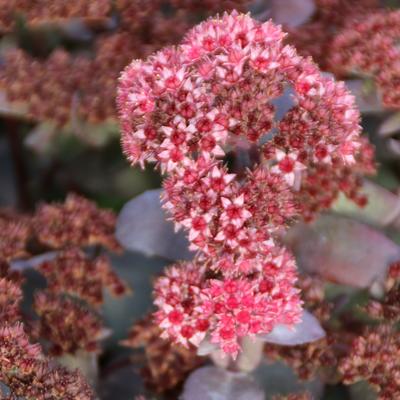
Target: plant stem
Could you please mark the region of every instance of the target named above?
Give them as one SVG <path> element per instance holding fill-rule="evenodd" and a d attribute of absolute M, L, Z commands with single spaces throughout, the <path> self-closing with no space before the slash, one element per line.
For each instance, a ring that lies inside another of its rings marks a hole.
<path fill-rule="evenodd" d="M 221 350 L 217 350 L 211 353 L 211 358 L 215 364 L 221 368 L 240 372 L 249 373 L 256 369 L 260 363 L 262 358 L 263 350 L 263 342 L 254 338 L 244 337 L 241 341 L 241 351 L 235 360 L 225 354 Z"/>
<path fill-rule="evenodd" d="M 18 208 L 23 211 L 27 211 L 30 210 L 31 203 L 28 188 L 27 189 L 28 176 L 24 160 L 22 144 L 21 138 L 19 134 L 18 121 L 14 119 L 8 119 L 6 123 L 7 131 L 7 136 L 11 154 L 13 163 L 16 186 L 17 190 Z"/>

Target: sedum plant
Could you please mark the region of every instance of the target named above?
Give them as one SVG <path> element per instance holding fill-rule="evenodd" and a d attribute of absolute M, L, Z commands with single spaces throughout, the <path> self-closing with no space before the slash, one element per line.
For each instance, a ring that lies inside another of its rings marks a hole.
<path fill-rule="evenodd" d="M 24 184 L 23 160 L 18 135 L 34 123 L 40 123 L 27 139 L 39 149 L 58 133 L 73 131 L 83 140 L 104 145 L 102 163 L 94 162 L 96 178 L 89 171 L 96 150 L 88 150 L 78 159 L 88 164 L 88 172 L 76 161 L 74 148 L 59 148 L 73 169 L 64 175 L 67 164 L 47 161 L 43 152 L 41 163 L 60 176 L 61 184 L 92 195 L 100 203 L 122 204 L 131 193 L 153 185 L 143 172 L 133 170 L 137 186 L 116 171 L 115 156 L 124 163 L 122 152 L 102 136 L 117 132 L 115 121 L 119 118 L 123 152 L 132 166 L 145 168 L 151 163 L 161 175 L 162 189 L 148 190 L 127 203 L 117 216 L 79 195 L 69 194 L 63 203 L 43 203 L 26 215 L 15 209 L 0 209 L 0 398 L 12 400 L 115 400 L 283 400 L 368 399 L 391 400 L 399 397 L 399 304 L 400 272 L 398 173 L 399 92 L 398 3 L 391 0 L 244 0 L 208 1 L 186 0 L 151 1 L 119 0 L 30 2 L 0 1 L 0 114 L 5 116 L 8 136 L 19 172 L 20 206 L 34 206 L 29 201 L 37 186 Z M 135 288 L 133 298 L 115 302 L 107 293 L 120 297 L 131 291 L 113 268 L 124 264 L 123 275 Z M 107 180 L 120 189 L 103 197 L 100 188 Z M 51 187 L 35 197 L 54 198 Z M 78 183 L 89 177 L 89 191 Z M 34 160 L 29 160 L 33 175 L 37 173 Z M 44 175 L 42 185 L 54 179 Z"/>
<path fill-rule="evenodd" d="M 177 228 L 186 229 L 191 249 L 197 252 L 193 261 L 180 263 L 167 269 L 165 275 L 155 283 L 156 318 L 165 335 L 184 345 L 191 343 L 198 347 L 207 336 L 225 353 L 236 357 L 241 348 L 240 341 L 245 338 L 269 333 L 281 325 L 292 327 L 301 322 L 302 305 L 296 286 L 296 266 L 292 255 L 280 244 L 279 236 L 292 221 L 301 218 L 309 219 L 334 200 L 340 189 L 356 198 L 357 178 L 361 172 L 373 172 L 372 150 L 360 137 L 359 114 L 354 105 L 354 99 L 342 84 L 322 75 L 314 63 L 296 54 L 294 47 L 283 44 L 284 33 L 271 22 L 259 23 L 249 16 L 234 12 L 203 23 L 191 30 L 179 46 L 162 50 L 145 61 L 134 61 L 125 70 L 120 79 L 118 102 L 123 133 L 122 143 L 126 155 L 133 164 L 153 161 L 167 177 L 164 183 L 163 204 Z M 325 201 L 315 204 L 313 190 L 318 191 L 314 176 L 320 169 L 337 180 L 339 185 L 325 188 Z M 279 121 L 275 117 L 274 100 L 284 96 L 287 89 L 293 105 Z M 227 155 L 231 155 L 232 165 L 227 164 Z"/>

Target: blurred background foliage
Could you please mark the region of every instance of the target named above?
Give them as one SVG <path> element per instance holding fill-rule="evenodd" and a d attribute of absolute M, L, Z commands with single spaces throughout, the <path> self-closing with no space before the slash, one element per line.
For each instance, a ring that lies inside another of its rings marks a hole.
<path fill-rule="evenodd" d="M 216 12 L 239 7 L 265 19 L 275 1 L 211 1 L 207 2 L 163 1 L 85 1 L 94 8 L 89 12 L 84 6 L 81 17 L 71 10 L 77 1 L 71 1 L 69 6 L 56 8 L 52 16 L 52 1 L 41 3 L 41 9 L 48 8 L 47 12 L 35 12 L 36 2 L 27 0 L 26 4 L 5 0 L 0 0 L 0 207 L 10 207 L 25 212 L 33 211 L 39 203 L 64 199 L 69 192 L 76 192 L 94 201 L 100 206 L 119 211 L 126 202 L 146 190 L 160 187 L 162 177 L 150 167 L 145 170 L 130 167 L 121 151 L 118 124 L 115 117 L 114 98 L 119 71 L 133 58 L 140 58 L 165 45 L 176 43 L 188 27 Z M 117 344 L 127 336 L 131 323 L 140 318 L 152 309 L 151 295 L 152 279 L 170 262 L 160 257 L 146 257 L 138 253 L 126 251 L 123 255 L 112 255 L 112 263 L 116 271 L 133 289 L 133 295 L 119 299 L 107 297 L 103 308 L 106 325 L 112 328 L 113 334 L 108 340 L 100 360 L 102 368 L 101 385 L 104 399 L 131 399 L 145 390 L 137 371 L 143 359 L 143 352 L 136 351 L 137 364 L 134 373 L 128 357 L 131 353 Z M 386 135 L 379 134 L 382 124 L 393 112 L 384 109 L 379 112 L 363 114 L 362 123 L 365 133 L 376 147 L 378 173 L 372 180 L 397 195 L 400 187 L 400 122 Z M 357 384 L 350 389 L 336 385 L 326 386 L 323 398 L 327 400 L 343 399 L 366 400 L 374 397 L 364 384 Z M 27 300 L 29 304 L 34 289 L 44 284 L 37 275 L 31 271 L 28 275 Z M 259 381 L 264 382 L 269 392 L 268 382 L 280 382 L 275 376 L 278 367 L 260 372 Z M 389 227 L 384 230 L 396 243 L 400 244 L 400 230 Z M 387 0 L 380 5 L 395 8 L 400 7 L 400 1 Z M 362 302 L 364 291 L 360 289 L 354 297 L 354 302 Z M 116 368 L 120 371 L 117 381 L 113 372 Z M 286 392 L 290 391 L 285 380 L 282 384 Z M 55 4 L 69 2 L 54 0 Z M 290 371 L 284 374 L 294 377 Z"/>

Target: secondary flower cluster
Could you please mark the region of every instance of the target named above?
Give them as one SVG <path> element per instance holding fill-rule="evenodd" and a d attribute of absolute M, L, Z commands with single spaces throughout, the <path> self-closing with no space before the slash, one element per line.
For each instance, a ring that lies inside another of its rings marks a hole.
<path fill-rule="evenodd" d="M 377 11 L 349 25 L 337 35 L 330 46 L 329 69 L 339 76 L 355 74 L 371 77 L 381 92 L 383 104 L 388 108 L 395 109 L 400 109 L 400 51 L 397 46 L 400 38 L 400 11 Z"/>
<path fill-rule="evenodd" d="M 207 334 L 211 335 L 211 341 L 220 345 L 223 351 L 227 353 L 236 354 L 239 350 L 238 338 L 246 336 L 253 336 L 259 333 L 271 331 L 275 324 L 285 324 L 290 325 L 298 321 L 300 308 L 298 292 L 292 285 L 296 278 L 295 264 L 293 258 L 285 250 L 274 256 L 270 255 L 264 262 L 258 265 L 259 269 L 248 269 L 236 277 L 227 277 L 223 279 L 210 279 L 206 277 L 207 270 L 203 265 L 204 261 L 200 261 L 172 266 L 166 270 L 165 276 L 159 278 L 155 285 L 155 303 L 159 309 L 156 313 L 156 319 L 163 330 L 172 338 L 186 346 L 190 343 L 198 346 Z"/>
<path fill-rule="evenodd" d="M 55 26 L 61 22 L 65 25 L 78 18 L 82 24 L 81 30 L 89 30 L 94 21 L 103 21 L 96 30 L 101 32 L 93 37 L 92 54 L 86 54 L 69 52 L 57 47 L 47 58 L 37 57 L 20 48 L 10 50 L 5 53 L 5 61 L 0 70 L 0 86 L 4 88 L 9 101 L 17 105 L 24 104 L 28 116 L 37 121 L 50 120 L 61 126 L 72 124 L 76 130 L 81 122 L 100 123 L 115 118 L 115 106 L 116 84 L 119 72 L 131 59 L 144 57 L 166 45 L 178 42 L 186 30 L 193 26 L 194 14 L 205 17 L 215 12 L 239 7 L 243 8 L 250 1 L 242 0 L 210 1 L 186 0 L 154 0 L 150 1 L 136 0 L 94 0 L 90 1 L 76 0 L 65 2 L 46 1 L 38 3 L 25 0 L 0 0 L 0 30 L 16 30 L 16 16 L 22 16 L 26 21 L 28 29 L 43 25 Z M 76 21 L 68 28 L 73 32 Z M 92 79 L 95 70 L 97 79 Z"/>
<path fill-rule="evenodd" d="M 98 209 L 95 204 L 84 198 L 74 195 L 69 195 L 64 203 L 41 204 L 34 215 L 22 215 L 9 211 L 0 211 L 0 259 L 34 266 L 46 278 L 47 288 L 35 294 L 33 308 L 39 318 L 31 324 L 31 336 L 46 342 L 46 350 L 56 356 L 66 353 L 75 353 L 80 350 L 93 352 L 100 350 L 99 342 L 109 331 L 105 329 L 99 314 L 99 309 L 103 302 L 103 290 L 107 289 L 116 296 L 125 295 L 129 290 L 112 269 L 109 259 L 103 255 L 96 257 L 90 256 L 94 247 L 99 251 L 101 245 L 112 250 L 119 250 L 119 246 L 114 236 L 115 214 L 107 210 Z M 19 301 L 22 295 L 20 278 L 4 280 L 0 276 L 0 312 L 2 320 L 21 321 L 21 317 L 11 305 Z M 20 260 L 32 256 L 30 260 Z"/>
<path fill-rule="evenodd" d="M 383 104 L 386 108 L 397 110 L 400 106 L 399 92 L 400 60 L 400 55 L 397 44 L 400 36 L 399 28 L 400 22 L 400 14 L 398 10 L 393 11 L 381 8 L 379 2 L 375 0 L 315 0 L 317 10 L 311 21 L 295 29 L 291 29 L 288 41 L 294 45 L 301 54 L 313 57 L 322 69 L 333 73 L 340 78 L 352 78 L 356 76 L 365 79 L 371 79 L 378 91 Z"/>
<path fill-rule="evenodd" d="M 108 333 L 103 324 L 98 311 L 103 302 L 103 291 L 107 288 L 113 294 L 119 296 L 128 293 L 127 287 L 112 270 L 109 260 L 105 257 L 90 258 L 77 248 L 72 248 L 63 251 L 53 260 L 42 263 L 38 268 L 47 280 L 47 289 L 38 292 L 35 296 L 34 309 L 40 318 L 35 325 L 35 336 L 44 339 L 50 344 L 49 352 L 54 355 L 69 353 L 73 354 L 80 350 L 97 353 L 100 349 L 100 341 L 105 338 Z"/>
<path fill-rule="evenodd" d="M 112 251 L 120 251 L 120 246 L 114 236 L 115 222 L 115 216 L 111 211 L 100 209 L 91 201 L 75 194 L 69 194 L 64 203 L 41 204 L 33 215 L 23 215 L 7 209 L 0 209 L 0 259 L 11 260 L 22 258 L 48 250 L 59 250 L 71 247 L 103 246 Z"/>
<path fill-rule="evenodd" d="M 53 22 L 57 20 L 66 20 L 72 18 L 82 17 L 87 18 L 103 18 L 111 12 L 111 0 L 98 0 L 89 3 L 83 0 L 73 0 L 66 2 L 42 1 L 40 5 L 27 0 L 12 0 L 10 1 L 2 1 L 0 4 L 0 32 L 9 31 L 15 28 L 17 18 L 22 16 L 31 24 L 46 23 Z"/>
<path fill-rule="evenodd" d="M 329 201 L 319 204 L 303 201 L 313 197 L 312 182 L 317 170 L 325 171 L 325 178 L 339 177 L 355 190 L 355 180 L 348 178 L 352 169 L 364 169 L 359 153 L 365 146 L 360 139 L 359 114 L 354 106 L 354 99 L 342 84 L 322 75 L 312 62 L 297 55 L 293 47 L 283 45 L 284 33 L 271 22 L 261 23 L 235 12 L 203 23 L 192 29 L 178 47 L 164 49 L 143 61 L 133 61 L 121 75 L 118 99 L 125 153 L 132 163 L 156 162 L 162 172 L 169 174 L 164 184 L 164 204 L 176 226 L 187 230 L 191 248 L 199 252 L 196 261 L 171 267 L 156 284 L 157 318 L 166 335 L 185 345 L 189 342 L 198 345 L 207 333 L 226 352 L 235 355 L 238 351 L 240 337 L 270 332 L 276 324 L 294 325 L 300 319 L 301 303 L 294 285 L 296 278 L 294 261 L 286 251 L 279 248 L 274 237 L 293 219 L 300 216 L 310 218 Z M 281 119 L 277 119 L 275 100 L 290 98 L 292 106 Z M 332 187 L 328 184 L 324 189 L 331 201 L 343 187 Z"/>
<path fill-rule="evenodd" d="M 179 346 L 168 340 L 160 338 L 162 331 L 150 314 L 144 318 L 134 323 L 128 335 L 128 338 L 122 342 L 122 345 L 133 348 L 144 348 L 145 360 L 143 368 L 141 368 L 140 373 L 147 387 L 159 394 L 175 388 L 184 381 L 189 372 L 200 366 L 204 361 L 201 357 L 197 356 L 193 346 L 190 348 Z"/>
<path fill-rule="evenodd" d="M 11 391 L 10 398 L 34 398 L 40 400 L 50 399 L 55 400 L 59 399 L 70 400 L 91 400 L 95 398 L 90 388 L 78 371 L 71 372 L 63 368 L 55 366 L 53 361 L 45 357 L 39 345 L 31 343 L 22 323 L 18 322 L 21 318 L 19 314 L 19 304 L 22 298 L 22 293 L 20 288 L 21 278 L 18 273 L 11 272 L 8 265 L 3 262 L 1 266 L 0 279 L 0 380 Z"/>
<path fill-rule="evenodd" d="M 396 399 L 400 394 L 400 385 L 399 381 L 400 369 L 398 361 L 400 353 L 400 338 L 398 332 L 390 326 L 380 325 L 379 327 L 367 329 L 362 336 L 357 337 L 352 343 L 349 353 L 341 362 L 339 366 L 339 370 L 343 375 L 343 383 L 350 384 L 363 380 L 367 380 L 378 393 L 378 399 L 383 400 Z"/>
<path fill-rule="evenodd" d="M 347 25 L 351 26 L 353 20 L 363 18 L 364 15 L 374 11 L 379 7 L 379 0 L 314 0 L 316 10 L 310 21 L 296 28 L 292 29 L 288 28 L 289 33 L 288 38 L 288 42 L 295 46 L 300 53 L 305 56 L 311 56 L 316 63 L 324 70 L 328 69 L 327 50 L 330 49 L 331 44 L 337 33 Z"/>

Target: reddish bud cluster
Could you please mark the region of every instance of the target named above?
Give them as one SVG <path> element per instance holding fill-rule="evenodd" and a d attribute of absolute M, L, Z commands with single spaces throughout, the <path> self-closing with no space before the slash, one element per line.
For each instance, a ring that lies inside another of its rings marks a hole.
<path fill-rule="evenodd" d="M 32 251 L 47 249 L 63 249 L 71 246 L 84 247 L 100 245 L 115 251 L 120 251 L 120 246 L 114 236 L 116 218 L 114 213 L 110 211 L 99 209 L 96 204 L 80 196 L 70 194 L 64 203 L 43 204 L 39 207 L 34 215 L 23 215 L 5 210 L 0 210 L 0 259 L 11 260 L 28 257 Z"/>
<path fill-rule="evenodd" d="M 141 369 L 141 373 L 146 385 L 157 393 L 161 393 L 174 388 L 185 379 L 188 373 L 200 365 L 203 361 L 196 353 L 193 347 L 186 348 L 175 345 L 171 342 L 161 338 L 162 331 L 158 325 L 154 323 L 153 318 L 150 316 L 137 322 L 132 326 L 127 339 L 123 341 L 123 345 L 134 348 L 144 348 L 145 354 L 145 366 Z"/>
<path fill-rule="evenodd" d="M 81 120 L 96 123 L 103 122 L 115 117 L 116 82 L 120 71 L 132 58 L 144 57 L 163 46 L 178 42 L 186 30 L 193 25 L 193 10 L 206 16 L 216 12 L 238 7 L 243 9 L 247 1 L 242 0 L 212 1 L 175 1 L 109 0 L 54 2 L 37 3 L 24 0 L 1 0 L 0 5 L 0 26 L 9 29 L 14 27 L 15 9 L 26 18 L 29 26 L 57 22 L 53 20 L 73 18 L 80 18 L 89 25 L 93 18 L 101 20 L 111 16 L 111 10 L 114 6 L 114 22 L 118 20 L 118 29 L 96 36 L 94 44 L 94 54 L 90 56 L 70 53 L 60 49 L 55 50 L 47 59 L 39 59 L 20 49 L 9 51 L 6 55 L 6 61 L 0 73 L 0 84 L 5 90 L 10 101 L 27 104 L 27 114 L 35 120 L 51 120 L 62 126 L 70 124 L 77 129 Z M 93 80 L 93 70 L 97 78 Z M 171 13 L 165 12 L 166 7 Z"/>
<path fill-rule="evenodd" d="M 44 204 L 39 207 L 33 219 L 33 227 L 38 241 L 43 245 L 57 249 L 73 245 L 76 246 L 85 246 L 100 245 L 115 251 L 121 249 L 114 236 L 115 222 L 115 214 L 111 211 L 99 209 L 96 204 L 82 197 L 70 194 L 63 203 Z"/>
<path fill-rule="evenodd" d="M 21 278 L 18 273 L 10 271 L 8 265 L 2 261 L 0 268 L 0 381 L 8 387 L 11 392 L 10 399 L 15 399 L 20 397 L 41 400 L 94 400 L 94 395 L 88 385 L 77 371 L 70 372 L 63 368 L 56 367 L 53 362 L 44 356 L 39 344 L 31 344 L 29 337 L 24 330 L 23 324 L 18 322 L 21 318 L 19 308 L 19 304 L 22 298 L 21 283 Z"/>
<path fill-rule="evenodd" d="M 298 377 L 302 380 L 309 380 L 317 376 L 322 377 L 328 381 L 332 374 L 336 372 L 337 362 L 337 356 L 333 347 L 335 340 L 332 338 L 328 340 L 324 339 L 319 341 L 304 345 L 294 346 L 279 346 L 271 344 L 266 344 L 264 350 L 266 357 L 270 360 L 276 360 L 283 361 L 293 369 Z"/>
<path fill-rule="evenodd" d="M 94 400 L 95 396 L 88 385 L 78 371 L 70 372 L 63 368 L 59 367 L 55 367 L 53 363 L 42 354 L 40 346 L 36 344 L 30 344 L 29 339 L 24 330 L 22 324 L 6 325 L 0 324 L 0 380 L 11 390 L 12 396 L 42 400 Z"/>
<path fill-rule="evenodd" d="M 399 379 L 400 373 L 399 359 L 400 353 L 400 338 L 398 332 L 393 330 L 391 326 L 382 325 L 377 328 L 367 329 L 362 336 L 357 337 L 353 342 L 348 355 L 342 359 L 339 366 L 339 370 L 343 375 L 343 383 L 350 384 L 362 380 L 366 380 L 377 390 L 379 400 L 391 400 L 400 397 L 400 383 Z"/>
<path fill-rule="evenodd" d="M 48 290 L 54 294 L 65 293 L 75 296 L 85 301 L 96 308 L 103 303 L 103 289 L 108 288 L 112 294 L 119 296 L 127 293 L 128 289 L 124 283 L 113 271 L 108 258 L 103 256 L 92 259 L 88 258 L 80 249 L 72 248 L 59 253 L 55 259 L 41 264 L 38 269 L 43 274 L 47 281 Z"/>
<path fill-rule="evenodd" d="M 0 324 L 8 323 L 9 324 L 15 323 L 21 319 L 19 308 L 23 295 L 21 288 L 22 280 L 22 276 L 17 272 L 10 271 L 9 265 L 5 262 L 0 260 Z"/>
<path fill-rule="evenodd" d="M 111 0 L 98 0 L 90 2 L 83 0 L 71 0 L 67 2 L 62 2 L 50 0 L 41 1 L 40 4 L 27 0 L 4 0 L 0 2 L 0 32 L 8 31 L 14 29 L 17 17 L 23 16 L 30 24 L 46 23 L 50 23 L 61 19 L 62 20 L 80 17 L 87 18 L 99 18 L 107 16 L 111 10 Z"/>
<path fill-rule="evenodd" d="M 400 262 L 394 262 L 389 268 L 385 284 L 385 294 L 381 300 L 371 300 L 364 308 L 368 315 L 378 321 L 379 325 L 366 328 L 362 335 L 356 337 L 351 344 L 349 352 L 340 362 L 339 369 L 343 376 L 343 383 L 350 384 L 362 380 L 368 381 L 378 393 L 379 400 L 387 400 L 397 398 L 400 394 L 400 368 L 398 363 L 400 343 L 398 328 L 398 322 L 400 318 Z"/>
<path fill-rule="evenodd" d="M 96 352 L 100 350 L 99 343 L 107 334 L 99 315 L 92 308 L 99 308 L 103 302 L 103 291 L 106 287 L 114 294 L 119 296 L 128 293 L 128 288 L 112 270 L 108 258 L 104 256 L 91 259 L 78 248 L 72 248 L 59 253 L 55 259 L 43 263 L 37 268 L 46 278 L 48 286 L 47 290 L 38 292 L 35 297 L 34 308 L 40 318 L 36 325 L 35 335 L 46 340 L 50 343 L 50 352 L 54 355 L 60 355 L 64 353 L 75 353 L 80 350 L 91 352 Z"/>
<path fill-rule="evenodd" d="M 399 11 L 391 11 L 379 9 L 379 2 L 375 0 L 316 0 L 317 11 L 310 22 L 290 31 L 289 42 L 295 45 L 302 54 L 312 56 L 322 69 L 332 72 L 339 77 L 352 77 L 356 75 L 373 80 L 382 100 L 384 106 L 390 109 L 399 109 L 400 105 L 399 91 L 400 61 L 400 55 L 397 44 L 400 36 L 399 27 L 400 16 Z"/>
<path fill-rule="evenodd" d="M 106 331 L 98 314 L 94 309 L 98 309 L 103 301 L 103 291 L 106 287 L 114 295 L 125 295 L 129 290 L 123 281 L 113 272 L 109 260 L 106 256 L 90 257 L 81 249 L 100 245 L 116 250 L 121 249 L 114 236 L 115 217 L 112 212 L 98 209 L 94 203 L 75 195 L 69 195 L 64 204 L 42 204 L 33 216 L 25 216 L 3 212 L 0 219 L 3 229 L 0 235 L 0 243 L 8 244 L 12 240 L 18 240 L 18 246 L 11 242 L 9 248 L 5 247 L 0 254 L 0 260 L 6 258 L 14 260 L 28 255 L 31 250 L 36 254 L 50 249 L 61 250 L 56 254 L 47 253 L 48 260 L 35 267 L 46 277 L 48 288 L 44 291 L 40 291 L 35 295 L 34 309 L 40 318 L 33 325 L 32 337 L 47 340 L 51 354 L 75 353 L 79 350 L 92 351 L 99 351 L 99 341 L 105 337 Z M 11 274 L 6 266 L 0 270 L 0 315 L 3 321 L 16 322 L 22 320 L 17 309 L 22 296 L 20 279 L 16 273 Z M 39 255 L 36 260 L 41 260 Z"/>
<path fill-rule="evenodd" d="M 16 258 L 28 256 L 28 252 L 26 248 L 26 244 L 30 236 L 30 228 L 29 219 L 7 210 L 0 210 L 0 260 L 10 260 Z"/>
<path fill-rule="evenodd" d="M 400 51 L 397 46 L 400 38 L 400 11 L 388 12 L 374 12 L 360 20 L 356 20 L 337 35 L 330 46 L 329 69 L 339 75 L 345 75 L 358 74 L 362 76 L 370 76 L 375 82 L 382 94 L 382 101 L 387 108 L 400 109 Z"/>
<path fill-rule="evenodd" d="M 267 344 L 264 350 L 267 357 L 274 360 L 282 360 L 291 366 L 301 379 L 308 380 L 316 376 L 327 382 L 336 383 L 352 384 L 361 381 L 366 381 L 377 391 L 379 400 L 386 400 L 398 398 L 400 391 L 399 377 L 400 372 L 398 360 L 400 344 L 398 331 L 399 307 L 400 263 L 396 262 L 390 266 L 385 284 L 386 293 L 381 300 L 371 300 L 364 309 L 370 317 L 377 319 L 377 323 L 371 324 L 371 320 L 361 319 L 351 312 L 338 313 L 329 316 L 329 312 L 323 313 L 322 320 L 327 333 L 327 338 L 316 342 L 301 346 L 289 347 Z M 307 305 L 317 307 L 317 309 L 328 309 L 332 305 L 327 302 L 320 289 L 318 282 L 313 282 L 307 277 L 301 284 L 303 296 Z"/>
<path fill-rule="evenodd" d="M 303 56 L 311 56 L 324 71 L 328 68 L 327 55 L 327 49 L 329 49 L 332 41 L 337 33 L 347 24 L 351 25 L 351 21 L 357 18 L 361 18 L 367 13 L 376 10 L 379 4 L 379 0 L 314 0 L 316 10 L 311 20 L 297 28 L 293 29 L 288 28 L 289 33 L 288 40 Z"/>
<path fill-rule="evenodd" d="M 51 343 L 49 352 L 54 355 L 58 356 L 64 353 L 69 353 L 74 354 L 79 350 L 83 350 L 89 352 L 99 351 L 99 347 L 98 342 L 105 337 L 105 331 L 100 317 L 82 305 L 70 298 L 52 294 L 46 291 L 41 291 L 35 295 L 34 309 L 40 318 L 37 330 L 36 335 L 41 338 Z"/>

